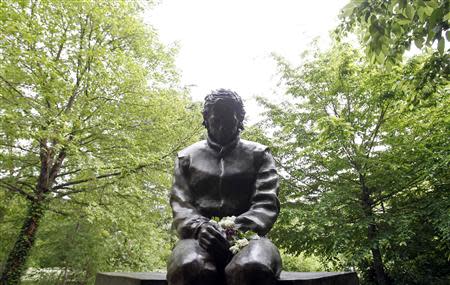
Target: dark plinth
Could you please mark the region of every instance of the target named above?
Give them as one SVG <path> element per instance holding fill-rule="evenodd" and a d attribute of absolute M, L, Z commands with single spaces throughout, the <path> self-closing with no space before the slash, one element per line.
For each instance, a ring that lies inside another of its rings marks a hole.
<path fill-rule="evenodd" d="M 282 272 L 280 279 L 276 284 L 283 285 L 358 285 L 359 283 L 358 278 L 355 272 Z M 166 277 L 166 273 L 127 273 L 123 272 L 109 273 L 103 272 L 105 273 L 98 273 L 96 277 L 96 281 L 95 285 L 167 285 Z"/>

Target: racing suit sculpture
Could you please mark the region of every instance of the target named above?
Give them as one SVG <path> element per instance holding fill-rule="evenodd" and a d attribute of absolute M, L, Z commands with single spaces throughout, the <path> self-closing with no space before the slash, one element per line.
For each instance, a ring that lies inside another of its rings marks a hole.
<path fill-rule="evenodd" d="M 219 89 L 206 96 L 203 114 L 204 124 L 208 131 L 208 139 L 192 145 L 179 152 L 175 164 L 175 177 L 170 199 L 173 215 L 173 224 L 180 239 L 176 245 L 169 260 L 167 277 L 169 285 L 180 285 L 225 284 L 230 285 L 275 284 L 281 270 L 281 259 L 277 249 L 265 235 L 269 232 L 276 220 L 279 212 L 278 187 L 278 177 L 273 159 L 267 147 L 258 143 L 240 139 L 239 134 L 243 127 L 243 121 L 245 113 L 241 99 L 236 93 L 225 89 Z M 215 223 L 211 222 L 212 217 L 221 217 L 236 216 L 235 223 L 240 231 L 253 231 L 262 238 L 252 240 L 234 256 L 230 251 L 228 241 Z"/>

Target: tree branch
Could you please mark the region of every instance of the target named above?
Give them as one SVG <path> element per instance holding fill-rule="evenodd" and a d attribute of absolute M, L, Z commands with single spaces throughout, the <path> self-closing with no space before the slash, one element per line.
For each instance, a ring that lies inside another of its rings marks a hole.
<path fill-rule="evenodd" d="M 57 185 L 51 188 L 54 190 L 62 189 L 68 186 L 71 186 L 80 184 L 91 181 L 97 180 L 99 179 L 112 177 L 122 175 L 120 174 L 124 173 L 123 171 L 119 171 L 117 172 L 109 173 L 101 175 L 95 176 L 95 177 L 77 180 L 71 181 Z M 145 166 L 140 166 L 135 169 L 139 168 L 140 169 L 144 167 Z"/>
<path fill-rule="evenodd" d="M 373 133 L 372 134 L 367 151 L 366 156 L 366 158 L 369 158 L 371 152 L 375 142 L 375 140 L 378 134 L 379 130 L 381 126 L 384 121 L 384 117 L 387 111 L 389 106 L 389 102 L 388 102 L 384 109 L 381 110 L 378 120 Z"/>
<path fill-rule="evenodd" d="M 0 182 L 4 188 L 12 192 L 18 193 L 19 194 L 23 196 L 27 199 L 31 201 L 34 201 L 35 199 L 35 197 L 21 189 L 3 180 L 0 180 Z"/>
<path fill-rule="evenodd" d="M 7 84 L 9 88 L 13 90 L 15 92 L 22 97 L 24 97 L 24 95 L 12 84 L 10 82 L 0 75 L 0 79 L 1 79 Z"/>
<path fill-rule="evenodd" d="M 30 152 L 35 154 L 39 154 L 37 153 L 39 152 L 19 146 L 10 144 L 0 143 L 0 145 L 7 147 L 19 149 L 26 152 Z"/>
<path fill-rule="evenodd" d="M 66 151 L 64 147 L 59 153 L 57 158 L 53 164 L 49 174 L 49 180 L 52 184 L 56 178 L 58 173 L 60 170 L 65 157 L 66 157 Z"/>
<path fill-rule="evenodd" d="M 56 177 L 62 177 L 68 175 L 74 174 L 79 172 L 83 169 L 75 169 L 77 170 L 69 171 L 56 175 Z"/>

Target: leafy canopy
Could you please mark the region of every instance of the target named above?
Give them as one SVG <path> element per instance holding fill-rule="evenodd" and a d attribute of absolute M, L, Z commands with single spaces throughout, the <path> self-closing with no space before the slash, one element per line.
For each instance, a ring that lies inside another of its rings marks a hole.
<path fill-rule="evenodd" d="M 177 150 L 198 137 L 202 128 L 199 109 L 178 86 L 178 77 L 173 64 L 174 51 L 163 46 L 152 28 L 143 24 L 140 14 L 145 3 L 134 1 L 8 1 L 0 1 L 0 196 L 3 202 L 0 207 L 1 231 L 1 260 L 12 260 L 10 268 L 16 282 L 22 271 L 23 261 L 31 253 L 22 246 L 30 237 L 21 228 L 33 223 L 43 229 L 37 236 L 36 246 L 31 263 L 40 266 L 63 265 L 72 269 L 101 268 L 147 269 L 160 266 L 167 248 L 160 245 L 168 239 L 168 213 L 166 197 L 170 182 L 173 157 Z M 30 223 L 30 215 L 21 209 L 28 208 L 29 213 L 37 207 L 47 215 L 37 215 Z M 90 250 L 105 253 L 92 258 L 90 263 Z M 66 232 L 74 242 L 65 241 L 60 232 Z M 157 248 L 161 250 L 159 257 L 148 258 Z M 154 232 L 154 241 L 148 234 Z M 117 256 L 117 251 L 123 252 L 123 256 Z"/>
<path fill-rule="evenodd" d="M 412 42 L 420 49 L 427 46 L 429 47 L 435 42 L 437 42 L 437 49 L 442 56 L 445 52 L 445 45 L 450 39 L 449 23 L 450 19 L 450 5 L 448 1 L 442 0 L 432 0 L 428 1 L 416 0 L 394 0 L 390 1 L 370 0 L 351 0 L 342 10 L 340 14 L 341 24 L 339 28 L 342 32 L 357 31 L 361 36 L 362 43 L 365 47 L 366 52 L 374 61 L 392 63 L 398 62 L 405 51 L 409 49 Z"/>
<path fill-rule="evenodd" d="M 404 66 L 398 66 L 389 71 L 368 63 L 362 55 L 347 45 L 338 45 L 325 52 L 316 52 L 299 67 L 294 67 L 278 58 L 282 81 L 287 87 L 286 102 L 276 104 L 262 100 L 269 120 L 265 121 L 265 127 L 275 131 L 271 140 L 272 149 L 283 177 L 281 189 L 282 212 L 272 235 L 276 242 L 291 253 L 303 252 L 320 256 L 344 267 L 356 267 L 363 275 L 365 282 L 374 281 L 375 261 L 386 270 L 387 277 L 395 280 L 397 284 L 445 283 L 448 279 L 447 261 L 449 227 L 446 221 L 450 204 L 446 195 L 449 185 L 447 166 L 450 158 L 448 141 L 449 97 L 445 81 L 436 81 L 427 100 L 421 101 L 414 110 L 408 108 L 403 95 L 417 92 L 415 84 L 404 84 L 405 79 L 415 75 L 423 62 L 429 59 L 425 56 L 415 58 Z"/>

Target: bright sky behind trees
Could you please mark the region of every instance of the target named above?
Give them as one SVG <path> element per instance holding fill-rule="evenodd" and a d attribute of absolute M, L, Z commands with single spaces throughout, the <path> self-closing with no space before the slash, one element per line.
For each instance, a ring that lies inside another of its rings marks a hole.
<path fill-rule="evenodd" d="M 161 3 L 146 13 L 145 20 L 157 29 L 162 41 L 167 44 L 178 43 L 179 47 L 176 64 L 182 75 L 182 84 L 191 87 L 191 93 L 194 100 L 202 100 L 210 90 L 220 88 L 229 88 L 239 93 L 246 100 L 247 118 L 252 123 L 257 117 L 258 110 L 253 96 L 276 96 L 282 92 L 276 90 L 277 79 L 275 62 L 271 57 L 272 52 L 282 56 L 293 62 L 298 61 L 300 55 L 316 37 L 320 37 L 319 46 L 324 47 L 330 43 L 329 31 L 337 26 L 339 10 L 349 1 L 345 0 L 269 0 L 265 1 L 251 0 L 242 1 L 236 0 L 225 1 L 211 0 L 184 1 L 180 0 L 162 0 Z"/>

